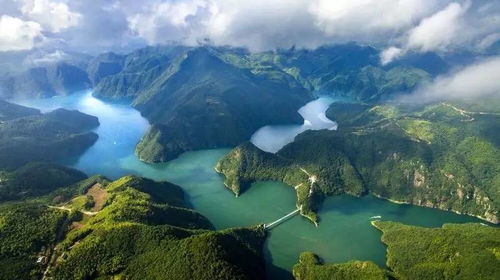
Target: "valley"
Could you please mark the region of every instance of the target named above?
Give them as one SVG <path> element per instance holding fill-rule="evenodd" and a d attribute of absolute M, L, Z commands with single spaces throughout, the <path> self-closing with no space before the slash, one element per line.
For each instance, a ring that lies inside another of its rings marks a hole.
<path fill-rule="evenodd" d="M 102 174 L 112 179 L 117 179 L 128 174 L 142 176 L 156 180 L 167 180 L 180 186 L 186 193 L 187 203 L 208 219 L 216 229 L 252 226 L 271 222 L 287 214 L 295 208 L 297 197 L 292 188 L 280 182 L 256 182 L 237 198 L 229 191 L 224 188 L 223 179 L 214 169 L 215 164 L 231 150 L 227 149 L 204 150 L 184 153 L 177 159 L 164 163 L 152 164 L 141 162 L 134 154 L 134 147 L 142 135 L 148 128 L 148 124 L 137 111 L 125 105 L 99 101 L 87 92 L 64 97 L 33 100 L 23 103 L 47 111 L 61 106 L 70 109 L 77 109 L 85 113 L 96 115 L 102 124 L 95 130 L 99 137 L 96 143 L 75 162 L 69 163 L 74 167 L 91 175 Z M 380 241 L 380 233 L 370 225 L 370 217 L 381 216 L 383 220 L 402 222 L 406 224 L 433 227 L 448 223 L 479 222 L 475 218 L 432 209 L 407 205 L 395 204 L 369 195 L 359 198 L 343 195 L 325 198 L 318 211 L 320 222 L 318 228 L 302 217 L 296 216 L 275 227 L 270 231 L 264 246 L 264 255 L 266 262 L 266 270 L 269 277 L 290 278 L 292 268 L 300 254 L 305 251 L 313 251 L 326 261 L 339 263 L 355 259 L 372 261 L 383 268 L 386 259 L 384 246 Z"/>
<path fill-rule="evenodd" d="M 0 280 L 500 280 L 500 0 L 283 0 L 261 1 L 229 0 L 0 0 Z"/>

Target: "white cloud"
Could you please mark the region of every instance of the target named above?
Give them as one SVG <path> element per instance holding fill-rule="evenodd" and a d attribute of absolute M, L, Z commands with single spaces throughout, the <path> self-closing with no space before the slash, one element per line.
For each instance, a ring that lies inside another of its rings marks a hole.
<path fill-rule="evenodd" d="M 500 26 L 500 2 L 486 2 L 480 1 L 472 2 L 467 0 L 460 2 L 451 2 L 447 6 L 428 17 L 421 20 L 419 24 L 407 30 L 406 34 L 400 37 L 399 41 L 395 45 L 386 49 L 387 53 L 391 47 L 396 47 L 402 49 L 400 56 L 409 51 L 425 52 L 429 51 L 448 52 L 462 49 L 469 50 L 483 50 L 500 38 L 498 34 L 498 26 Z M 381 55 L 381 63 L 391 62 Z M 394 55 L 393 59 L 398 57 Z"/>
<path fill-rule="evenodd" d="M 327 34 L 331 36 L 335 35 L 343 37 L 352 35 L 372 37 L 382 33 L 399 31 L 412 25 L 419 19 L 427 15 L 433 11 L 437 5 L 436 1 L 422 0 L 338 0 L 334 1 L 328 0 L 318 0 L 310 2 L 309 10 L 315 17 L 315 23 Z"/>
<path fill-rule="evenodd" d="M 402 99 L 411 102 L 418 101 L 431 101 L 445 99 L 467 99 L 492 95 L 500 97 L 500 79 L 497 77 L 500 72 L 500 56 L 497 56 L 468 66 L 450 75 L 438 77 L 431 83 L 420 88 L 414 93 Z"/>
<path fill-rule="evenodd" d="M 209 16 L 203 22 L 206 28 L 205 36 L 215 44 L 220 45 L 234 45 L 247 47 L 253 50 L 263 50 L 281 47 L 288 47 L 295 45 L 302 47 L 314 47 L 327 41 L 320 31 L 314 25 L 314 16 L 307 11 L 309 1 L 305 0 L 287 1 L 289 0 L 255 0 L 242 2 L 227 0 L 212 1 L 212 3 Z"/>
<path fill-rule="evenodd" d="M 410 27 L 423 17 L 432 13 L 438 5 L 435 0 L 339 0 L 335 1 L 321 0 L 258 0 L 246 1 L 224 0 L 193 0 L 177 1 L 173 0 L 165 2 L 156 1 L 128 17 L 131 29 L 150 43 L 161 43 L 181 40 L 186 43 L 192 44 L 207 38 L 215 44 L 244 46 L 254 50 L 259 50 L 296 45 L 300 47 L 315 47 L 324 43 L 353 41 L 377 41 Z"/>
<path fill-rule="evenodd" d="M 68 58 L 70 56 L 64 52 L 60 50 L 56 50 L 48 53 L 36 53 L 31 56 L 29 56 L 24 60 L 25 65 L 32 66 L 38 66 L 47 64 L 51 64 L 57 62 L 62 61 Z"/>
<path fill-rule="evenodd" d="M 399 57 L 403 54 L 403 50 L 399 48 L 395 47 L 390 47 L 381 52 L 381 64 L 384 65 L 390 62 Z"/>
<path fill-rule="evenodd" d="M 500 1 L 474 0 L 468 8 L 468 0 L 268 0 L 93 0 L 0 0 L 2 14 L 40 24 L 46 42 L 61 42 L 68 48 L 87 51 L 126 50 L 147 44 L 177 43 L 194 45 L 207 39 L 213 44 L 248 47 L 252 50 L 264 50 L 294 46 L 312 48 L 325 44 L 333 44 L 352 41 L 384 48 L 395 47 L 383 53 L 386 60 L 397 57 L 395 50 L 401 48 L 400 56 L 409 50 L 416 51 L 436 50 L 440 51 L 488 45 L 495 37 L 490 35 L 498 32 L 500 24 Z"/>
<path fill-rule="evenodd" d="M 202 0 L 188 0 L 184 1 L 160 2 L 154 4 L 147 10 L 128 17 L 129 25 L 132 31 L 136 32 L 138 36 L 142 37 L 152 44 L 179 41 L 188 41 L 193 39 L 192 33 L 196 31 L 196 27 L 193 21 L 197 19 L 203 11 L 210 3 Z"/>
<path fill-rule="evenodd" d="M 31 21 L 23 21 L 22 19 L 5 15 L 0 16 L 0 51 L 9 51 L 28 50 L 33 48 L 35 39 L 42 36 L 41 32 L 42 28 L 38 23 Z"/>
<path fill-rule="evenodd" d="M 479 42 L 477 45 L 478 48 L 482 50 L 486 49 L 495 43 L 500 40 L 500 32 L 496 32 L 498 33 L 494 33 L 487 36 L 483 39 L 479 41 Z"/>
<path fill-rule="evenodd" d="M 26 0 L 22 8 L 22 12 L 26 17 L 39 23 L 47 30 L 53 32 L 58 32 L 63 29 L 77 25 L 81 15 L 70 10 L 67 4 L 59 2 L 52 2 L 48 0 Z"/>
<path fill-rule="evenodd" d="M 444 9 L 427 18 L 423 19 L 418 26 L 410 30 L 406 48 L 415 49 L 422 51 L 431 51 L 444 49 L 452 43 L 462 26 L 461 18 L 468 8 L 468 5 L 462 5 L 458 3 L 451 3 Z"/>

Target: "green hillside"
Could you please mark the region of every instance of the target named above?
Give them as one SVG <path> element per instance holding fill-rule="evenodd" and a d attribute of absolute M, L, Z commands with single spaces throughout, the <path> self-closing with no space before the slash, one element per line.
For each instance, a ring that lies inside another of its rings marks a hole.
<path fill-rule="evenodd" d="M 181 188 L 168 182 L 157 182 L 136 176 L 126 176 L 112 182 L 100 176 L 95 176 L 66 187 L 59 188 L 48 195 L 23 203 L 0 204 L 0 265 L 2 269 L 1 279 L 39 279 L 43 273 L 52 279 L 242 279 L 261 279 L 265 278 L 262 250 L 266 232 L 261 228 L 242 228 L 213 231 L 210 222 L 197 212 L 188 208 Z"/>
<path fill-rule="evenodd" d="M 2 121 L 0 121 L 0 169 L 6 168 L 10 169 L 19 167 L 27 163 L 35 161 L 41 161 L 48 162 L 66 160 L 73 158 L 81 154 L 88 148 L 94 144 L 98 137 L 96 133 L 89 131 L 99 125 L 99 121 L 96 117 L 84 114 L 77 111 L 71 111 L 64 109 L 58 109 L 45 114 L 41 114 L 36 110 L 5 102 L 0 103 L 2 111 Z"/>
<path fill-rule="evenodd" d="M 224 47 L 150 47 L 133 52 L 125 57 L 121 71 L 106 76 L 99 80 L 94 90 L 95 96 L 105 99 L 130 101 L 153 125 L 136 148 L 140 159 L 149 162 L 162 162 L 176 157 L 182 152 L 199 149 L 234 146 L 247 140 L 259 128 L 265 125 L 301 123 L 300 116 L 295 112 L 318 92 L 342 95 L 358 100 L 372 102 L 388 99 L 395 93 L 412 91 L 420 82 L 430 79 L 430 75 L 424 70 L 408 65 L 399 65 L 389 68 L 380 68 L 378 61 L 378 51 L 370 47 L 348 44 L 321 47 L 315 50 L 279 50 L 271 52 L 251 53 L 243 49 Z"/>
<path fill-rule="evenodd" d="M 346 263 L 336 264 L 324 264 L 320 259 L 320 258 L 311 252 L 305 252 L 300 255 L 299 263 L 294 266 L 293 271 L 293 275 L 296 280 L 355 280 L 359 279 L 370 280 L 386 280 L 391 279 L 388 272 L 385 271 L 372 262 L 364 261 L 351 261 Z"/>
<path fill-rule="evenodd" d="M 4 280 L 17 279 L 38 279 L 41 270 L 40 265 L 36 263 L 39 256 L 43 256 L 50 251 L 49 247 L 55 243 L 67 218 L 67 213 L 45 207 L 46 206 L 36 203 L 25 203 L 21 204 L 12 204 L 0 205 L 0 279 Z"/>
<path fill-rule="evenodd" d="M 0 202 L 11 200 L 18 200 L 47 194 L 59 188 L 70 185 L 87 178 L 85 174 L 77 170 L 53 164 L 45 163 L 30 163 L 11 172 L 4 171 L 0 171 Z"/>
<path fill-rule="evenodd" d="M 310 94 L 288 74 L 277 69 L 267 69 L 256 72 L 240 67 L 237 61 L 228 61 L 224 49 L 200 48 L 191 49 L 176 47 L 174 48 L 148 49 L 130 54 L 134 59 L 127 57 L 124 70 L 117 74 L 106 77 L 95 87 L 95 93 L 98 97 L 114 99 L 133 99 L 133 104 L 150 122 L 152 126 L 137 147 L 137 153 L 141 160 L 152 162 L 165 161 L 176 157 L 182 152 L 195 149 L 234 146 L 249 138 L 254 131 L 267 124 L 298 123 L 302 120 L 296 111 L 311 98 Z"/>
<path fill-rule="evenodd" d="M 358 196 L 369 192 L 377 196 L 402 202 L 454 211 L 480 217 L 497 224 L 499 220 L 500 198 L 500 153 L 497 134 L 500 116 L 495 113 L 465 113 L 453 104 L 436 104 L 416 108 L 407 106 L 348 104 L 332 104 L 327 116 L 338 120 L 339 131 L 308 131 L 297 136 L 294 142 L 286 146 L 276 154 L 265 153 L 249 143 L 238 146 L 218 163 L 216 169 L 225 175 L 225 184 L 237 194 L 241 193 L 249 183 L 260 180 L 278 180 L 296 188 L 299 205 L 303 206 L 302 214 L 317 222 L 316 213 L 324 197 L 344 193 Z M 313 175 L 316 181 L 312 186 L 309 180 Z"/>
<path fill-rule="evenodd" d="M 375 221 L 373 225 L 383 232 L 382 240 L 387 246 L 387 265 L 398 275 L 398 279 L 498 279 L 500 275 L 500 260 L 499 256 L 500 248 L 500 229 L 479 224 L 446 224 L 441 228 L 426 228 L 404 225 L 399 223 Z"/>
<path fill-rule="evenodd" d="M 339 264 L 333 263 L 324 264 L 317 256 L 310 252 L 302 253 L 298 264 L 294 265 L 293 272 L 295 280 L 320 279 L 420 279 L 437 280 L 460 279 L 498 279 L 500 275 L 500 260 L 499 256 L 500 248 L 500 229 L 480 224 L 446 224 L 439 228 L 428 228 L 412 226 L 394 222 L 384 221 L 373 221 L 373 225 L 382 231 L 382 242 L 387 245 L 387 269 L 382 269 L 372 262 L 354 261 Z"/>

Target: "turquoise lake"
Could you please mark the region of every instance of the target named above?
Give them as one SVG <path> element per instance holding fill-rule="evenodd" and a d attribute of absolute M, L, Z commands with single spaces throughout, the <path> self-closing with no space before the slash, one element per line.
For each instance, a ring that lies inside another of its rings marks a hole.
<path fill-rule="evenodd" d="M 89 174 L 102 174 L 114 179 L 127 174 L 134 174 L 158 180 L 167 180 L 179 185 L 184 189 L 192 207 L 205 215 L 219 229 L 242 226 L 250 226 L 273 221 L 294 210 L 296 197 L 293 188 L 278 182 L 256 182 L 253 187 L 237 198 L 224 187 L 222 177 L 213 170 L 215 164 L 229 149 L 205 150 L 185 153 L 175 160 L 161 164 L 147 164 L 138 160 L 134 153 L 135 146 L 148 128 L 149 124 L 139 113 L 128 105 L 107 103 L 92 97 L 90 91 L 64 97 L 16 102 L 21 104 L 38 108 L 44 111 L 49 111 L 60 107 L 79 110 L 98 117 L 101 124 L 95 131 L 99 136 L 98 141 L 79 158 L 65 163 Z M 354 259 L 373 261 L 381 266 L 385 266 L 385 247 L 380 241 L 380 232 L 370 225 L 371 217 L 380 215 L 382 220 L 392 220 L 414 225 L 437 227 L 445 223 L 479 222 L 476 218 L 428 208 L 393 203 L 370 196 L 359 198 L 347 196 L 327 198 L 319 214 L 321 221 L 318 228 L 302 217 L 296 216 L 272 229 L 265 247 L 266 262 L 270 279 L 278 279 L 289 278 L 292 266 L 297 262 L 299 254 L 304 251 L 313 251 L 328 262 L 342 262 Z M 327 105 L 334 101 L 327 98 L 310 106 L 311 111 L 301 112 L 305 119 L 311 119 L 313 128 L 335 128 L 337 124 L 322 118 Z M 309 124 L 305 122 L 304 126 L 289 126 L 269 127 L 265 129 L 273 132 L 272 137 L 263 134 L 261 143 L 275 139 L 280 143 L 266 146 L 272 150 L 290 140 L 291 136 L 304 129 Z"/>

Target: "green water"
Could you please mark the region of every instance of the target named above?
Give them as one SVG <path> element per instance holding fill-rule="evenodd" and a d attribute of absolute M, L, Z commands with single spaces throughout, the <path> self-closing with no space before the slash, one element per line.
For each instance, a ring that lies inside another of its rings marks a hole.
<path fill-rule="evenodd" d="M 318 228 L 301 216 L 296 216 L 272 229 L 266 244 L 265 251 L 268 272 L 271 279 L 291 277 L 289 271 L 296 262 L 300 253 L 304 251 L 313 251 L 328 262 L 343 262 L 354 259 L 371 260 L 382 266 L 385 266 L 385 247 L 380 241 L 380 232 L 370 225 L 370 217 L 382 215 L 382 220 L 400 221 L 409 224 L 436 227 L 446 223 L 479 222 L 475 218 L 429 208 L 408 205 L 396 204 L 370 196 L 359 198 L 345 195 L 327 198 L 319 214 L 322 219 Z M 212 169 L 218 159 L 226 153 L 229 149 L 219 149 L 184 153 L 177 159 L 164 164 L 152 165 L 139 162 L 133 155 L 120 162 L 120 167 L 129 170 L 134 170 L 137 174 L 159 180 L 168 180 L 183 187 L 186 192 L 193 207 L 210 219 L 216 228 L 220 229 L 230 227 L 254 225 L 274 221 L 295 209 L 296 197 L 293 188 L 279 182 L 257 182 L 247 191 L 237 198 L 223 186 L 223 178 Z"/>
<path fill-rule="evenodd" d="M 105 103 L 94 98 L 88 92 L 65 97 L 18 102 L 45 110 L 50 110 L 60 107 L 79 110 L 99 117 L 101 126 L 95 130 L 99 135 L 99 140 L 78 159 L 70 165 L 89 174 L 99 173 L 112 178 L 117 178 L 126 174 L 134 174 L 158 180 L 168 180 L 181 186 L 185 191 L 192 206 L 208 218 L 218 229 L 241 226 L 249 226 L 273 221 L 292 211 L 295 207 L 295 194 L 292 188 L 278 182 L 262 182 L 254 184 L 247 192 L 237 198 L 224 187 L 222 178 L 213 168 L 218 159 L 228 152 L 228 149 L 205 150 L 185 153 L 175 160 L 162 164 L 147 164 L 139 161 L 133 152 L 136 144 L 149 126 L 138 112 L 125 105 Z M 328 262 L 342 262 L 354 259 L 371 260 L 383 266 L 385 262 L 385 247 L 380 241 L 380 233 L 370 225 L 370 216 L 382 216 L 382 220 L 400 221 L 409 224 L 427 226 L 440 226 L 444 223 L 479 222 L 475 218 L 427 208 L 395 204 L 369 196 L 358 198 L 346 196 L 336 196 L 326 200 L 319 214 L 321 219 L 320 226 L 316 227 L 304 218 L 296 216 L 272 229 L 266 243 L 265 249 L 266 263 L 270 279 L 280 279 L 289 278 L 291 268 L 297 261 L 299 254 L 304 251 L 313 251 Z"/>

